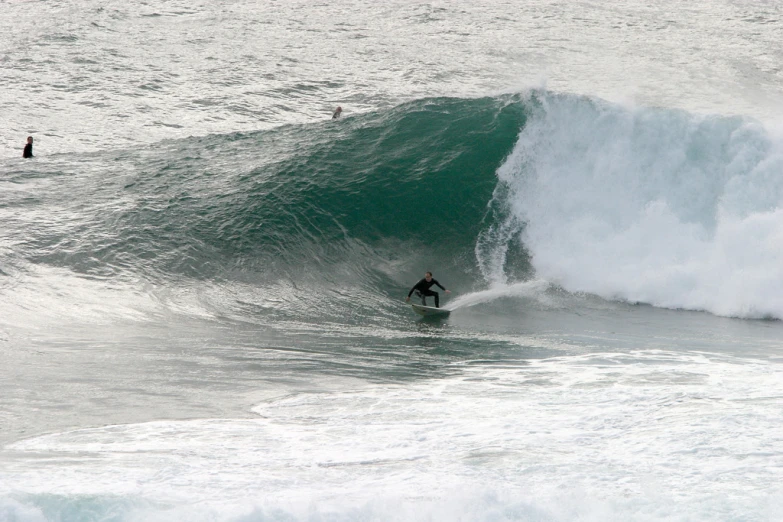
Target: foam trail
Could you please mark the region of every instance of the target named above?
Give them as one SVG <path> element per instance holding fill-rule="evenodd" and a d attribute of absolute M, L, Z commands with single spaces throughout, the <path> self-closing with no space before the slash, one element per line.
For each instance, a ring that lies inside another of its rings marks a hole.
<path fill-rule="evenodd" d="M 537 276 L 571 291 L 592 293 L 607 298 L 649 303 L 660 307 L 704 310 L 726 316 L 783 318 L 783 149 L 783 139 L 774 136 L 756 122 L 747 119 L 697 116 L 680 111 L 646 108 L 628 109 L 583 98 L 537 93 L 533 95 L 532 112 L 511 155 L 497 172 L 500 182 L 491 207 L 500 219 L 482 235 L 477 255 L 489 281 L 504 281 L 503 267 L 497 260 L 506 257 L 507 241 L 492 241 L 498 230 L 517 226 Z"/>
<path fill-rule="evenodd" d="M 469 307 L 489 302 L 504 297 L 530 297 L 534 298 L 539 296 L 551 286 L 549 282 L 538 279 L 536 280 L 515 283 L 507 285 L 501 283 L 494 285 L 490 288 L 485 290 L 466 294 L 460 296 L 451 302 L 448 309 L 453 310 L 461 308 Z"/>

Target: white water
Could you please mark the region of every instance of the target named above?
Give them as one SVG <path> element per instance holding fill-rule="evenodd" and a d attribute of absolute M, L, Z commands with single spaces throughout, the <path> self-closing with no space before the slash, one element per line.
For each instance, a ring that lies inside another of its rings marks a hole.
<path fill-rule="evenodd" d="M 702 353 L 680 354 L 659 349 L 621 354 L 599 353 L 535 361 L 523 366 L 495 367 L 465 364 L 457 377 L 407 386 L 375 385 L 340 391 L 301 393 L 270 399 L 254 409 L 259 419 L 210 419 L 179 422 L 165 421 L 79 430 L 35 438 L 9 445 L 12 457 L 0 476 L 0 493 L 9 493 L 9 472 L 29 495 L 48 492 L 104 498 L 146 499 L 123 514 L 130 520 L 211 520 L 218 512 L 220 520 L 631 520 L 772 520 L 783 499 L 783 490 L 777 480 L 783 468 L 783 418 L 778 404 L 783 394 L 781 369 L 762 360 Z M 6 512 L 21 514 L 21 507 L 4 506 Z M 57 505 L 56 497 L 37 501 Z"/>
<path fill-rule="evenodd" d="M 504 282 L 503 264 L 509 235 L 520 233 L 538 277 L 571 291 L 592 293 L 607 298 L 647 303 L 662 307 L 704 310 L 720 315 L 750 318 L 783 318 L 783 145 L 783 140 L 752 119 L 704 117 L 673 110 L 625 107 L 569 97 L 541 95 L 539 108 L 527 123 L 512 154 L 498 172 L 500 185 L 495 198 L 507 214 L 504 230 L 494 248 L 478 256 L 490 281 Z"/>

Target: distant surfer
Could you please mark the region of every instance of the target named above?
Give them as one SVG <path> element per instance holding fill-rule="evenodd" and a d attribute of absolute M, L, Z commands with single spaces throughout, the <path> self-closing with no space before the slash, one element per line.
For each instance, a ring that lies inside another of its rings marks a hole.
<path fill-rule="evenodd" d="M 26 145 L 25 146 L 23 150 L 23 154 L 22 157 L 25 158 L 33 158 L 33 138 L 32 136 L 28 136 Z"/>
<path fill-rule="evenodd" d="M 332 118 L 333 119 L 338 119 L 341 117 L 342 109 L 339 105 L 334 112 Z"/>
<path fill-rule="evenodd" d="M 425 277 L 416 283 L 409 293 L 405 301 L 409 303 L 412 293 L 416 292 L 417 296 L 421 298 L 422 305 L 426 307 L 426 296 L 434 296 L 435 307 L 439 309 L 439 293 L 429 289 L 434 285 L 436 285 L 447 293 L 451 292 L 446 289 L 436 280 L 432 276 L 432 272 L 426 272 Z"/>

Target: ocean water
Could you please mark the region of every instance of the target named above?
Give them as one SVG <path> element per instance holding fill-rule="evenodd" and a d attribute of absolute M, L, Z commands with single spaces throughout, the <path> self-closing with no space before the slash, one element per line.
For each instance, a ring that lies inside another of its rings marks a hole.
<path fill-rule="evenodd" d="M 144 2 L 0 0 L 0 521 L 230 521 L 783 521 L 783 4 L 776 2 L 617 2 L 339 0 L 329 3 L 224 0 Z M 408 291 L 427 269 L 452 293 L 442 300 L 452 312 L 447 319 L 422 320 L 403 302 Z M 35 136 L 35 159 L 19 157 L 27 135 Z M 330 120 L 338 104 L 345 116 Z"/>

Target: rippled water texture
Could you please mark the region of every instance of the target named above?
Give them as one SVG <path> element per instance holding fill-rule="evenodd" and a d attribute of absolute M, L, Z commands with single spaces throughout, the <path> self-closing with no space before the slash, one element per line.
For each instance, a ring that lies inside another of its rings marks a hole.
<path fill-rule="evenodd" d="M 509 2 L 500 0 L 419 3 L 399 0 L 381 3 L 356 0 L 322 3 L 295 0 L 288 2 L 166 2 L 133 4 L 111 1 L 5 2 L 0 5 L 0 111 L 3 115 L 0 154 L 13 157 L 28 133 L 37 134 L 39 154 L 120 147 L 178 137 L 264 128 L 283 123 L 304 122 L 328 118 L 336 105 L 343 105 L 346 115 L 381 108 L 424 96 L 464 96 L 511 90 L 544 82 L 551 89 L 685 109 L 773 118 L 783 105 L 780 91 L 783 31 L 780 4 L 724 1 L 688 4 L 677 2 Z"/>

